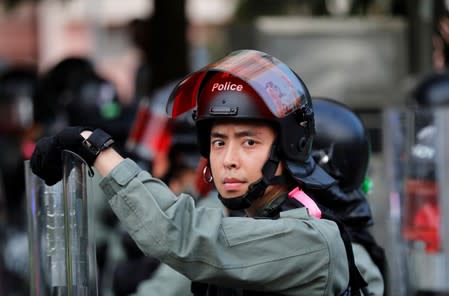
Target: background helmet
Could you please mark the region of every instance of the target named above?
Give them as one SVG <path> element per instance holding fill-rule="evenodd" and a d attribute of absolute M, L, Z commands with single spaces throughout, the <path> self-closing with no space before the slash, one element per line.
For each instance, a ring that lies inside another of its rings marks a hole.
<path fill-rule="evenodd" d="M 427 107 L 439 106 L 444 105 L 449 105 L 449 72 L 437 72 L 435 73 L 429 74 L 421 81 L 417 85 L 414 89 L 411 94 L 411 103 L 415 105 Z"/>
<path fill-rule="evenodd" d="M 60 61 L 43 74 L 39 82 L 36 115 L 36 121 L 45 125 L 44 133 L 53 134 L 59 131 L 67 125 L 73 125 L 94 126 L 102 129 L 113 135 L 116 140 L 116 147 L 123 146 L 133 119 L 133 111 L 122 104 L 116 86 L 97 72 L 92 62 L 86 57 L 69 56 Z"/>
<path fill-rule="evenodd" d="M 195 128 L 192 118 L 188 116 L 184 116 L 173 121 L 171 125 L 171 141 L 169 155 L 171 159 L 174 170 L 187 168 L 189 169 L 196 170 L 200 159 L 199 146 L 198 146 Z"/>
<path fill-rule="evenodd" d="M 79 82 L 79 84 L 65 90 L 65 101 L 68 123 L 69 125 L 80 124 L 91 126 L 96 126 L 103 129 L 108 129 L 108 124 L 112 124 L 112 121 L 120 116 L 121 110 L 121 106 L 116 88 L 113 83 L 97 75 L 93 75 L 93 76 Z"/>
<path fill-rule="evenodd" d="M 71 56 L 61 60 L 42 74 L 39 80 L 37 95 L 37 102 L 35 108 L 35 120 L 39 123 L 47 125 L 55 125 L 60 119 L 65 112 L 68 99 L 67 96 L 72 90 L 77 88 L 85 81 L 92 78 L 95 74 L 95 68 L 91 61 L 85 57 Z"/>
<path fill-rule="evenodd" d="M 279 157 L 285 160 L 288 171 L 301 185 L 315 187 L 328 186 L 335 181 L 317 166 L 311 157 L 311 150 L 314 131 L 314 120 L 312 104 L 310 95 L 303 81 L 286 65 L 277 59 L 263 52 L 252 50 L 241 50 L 233 52 L 219 61 L 209 65 L 202 69 L 189 75 L 176 86 L 170 97 L 168 105 L 168 112 L 174 117 L 192 109 L 197 128 L 197 132 L 201 154 L 205 157 L 209 158 L 209 134 L 212 121 L 219 119 L 260 120 L 270 122 L 278 129 L 278 135 L 277 144 Z"/>
<path fill-rule="evenodd" d="M 368 167 L 370 155 L 370 143 L 368 134 L 360 118 L 348 107 L 341 103 L 331 99 L 314 97 L 313 99 L 314 105 L 316 134 L 313 144 L 313 153 L 315 161 L 340 183 L 339 185 L 343 191 L 348 192 L 360 188 L 365 178 Z"/>

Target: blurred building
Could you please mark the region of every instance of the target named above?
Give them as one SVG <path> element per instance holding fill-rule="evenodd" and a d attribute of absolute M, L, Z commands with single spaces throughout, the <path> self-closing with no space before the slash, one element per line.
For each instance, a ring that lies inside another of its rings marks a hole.
<path fill-rule="evenodd" d="M 41 70 L 46 70 L 66 56 L 71 55 L 86 55 L 92 57 L 102 73 L 117 84 L 121 97 L 125 100 L 130 99 L 133 87 L 134 74 L 139 60 L 139 54 L 130 42 L 128 27 L 129 22 L 134 19 L 145 18 L 153 13 L 153 0 L 132 0 L 128 1 L 110 0 L 89 1 L 85 0 L 60 1 L 56 0 L 43 0 L 37 5 L 30 3 L 21 4 L 10 10 L 0 9 L 0 40 L 8 40 L 0 43 L 0 65 L 5 64 L 30 63 L 38 65 Z M 192 45 L 204 43 L 206 38 L 203 27 L 209 25 L 218 25 L 228 22 L 236 8 L 237 0 L 186 0 L 186 15 L 193 31 L 189 36 Z M 195 67 L 200 66 L 206 62 L 204 52 L 198 51 L 192 53 L 192 61 Z"/>
<path fill-rule="evenodd" d="M 12 63 L 17 64 L 32 64 L 36 61 L 38 53 L 38 37 L 36 25 L 36 8 L 32 5 L 24 5 L 10 12 L 6 11 L 0 7 L 0 40 L 3 40 L 0 43 L 0 66 Z"/>

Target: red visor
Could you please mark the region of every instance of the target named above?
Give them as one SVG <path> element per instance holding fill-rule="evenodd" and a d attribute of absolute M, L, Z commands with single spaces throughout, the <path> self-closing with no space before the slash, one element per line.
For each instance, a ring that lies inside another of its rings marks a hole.
<path fill-rule="evenodd" d="M 174 118 L 184 113 L 197 107 L 197 100 L 203 79 L 208 72 L 225 72 L 233 75 L 241 79 L 252 87 L 256 92 L 264 101 L 266 105 L 274 116 L 281 118 L 299 108 L 308 94 L 303 85 L 289 67 L 277 59 L 262 52 L 251 50 L 244 50 L 234 52 L 217 62 L 209 65 L 198 71 L 193 73 L 188 76 L 176 86 L 169 99 L 167 105 L 167 113 Z"/>

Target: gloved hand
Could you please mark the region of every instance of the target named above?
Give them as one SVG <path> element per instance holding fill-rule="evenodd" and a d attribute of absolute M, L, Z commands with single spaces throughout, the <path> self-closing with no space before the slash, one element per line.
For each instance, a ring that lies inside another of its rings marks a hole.
<path fill-rule="evenodd" d="M 81 132 L 87 130 L 93 130 L 89 128 L 77 126 L 78 127 L 67 127 L 65 128 L 55 136 L 45 137 L 41 138 L 36 144 L 36 147 L 32 155 L 30 162 L 32 172 L 44 180 L 46 184 L 50 186 L 55 184 L 62 179 L 63 175 L 62 150 L 69 150 L 79 155 L 90 166 L 92 166 L 100 150 L 96 153 L 91 149 L 89 149 L 86 145 L 85 139 L 81 136 Z M 100 140 L 102 145 L 108 140 L 113 142 L 110 136 L 102 130 L 97 129 L 94 133 L 100 137 L 94 137 Z"/>

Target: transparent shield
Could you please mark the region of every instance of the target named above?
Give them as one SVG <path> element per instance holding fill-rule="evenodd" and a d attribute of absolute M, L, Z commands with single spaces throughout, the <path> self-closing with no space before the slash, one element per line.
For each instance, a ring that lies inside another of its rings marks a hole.
<path fill-rule="evenodd" d="M 97 295 L 97 276 L 93 218 L 93 214 L 89 206 L 91 187 L 87 174 L 88 170 L 78 156 L 66 150 L 63 154 L 64 165 L 63 180 L 52 186 L 45 185 L 44 181 L 32 173 L 28 161 L 25 162 L 27 194 L 28 229 L 30 256 L 30 295 Z"/>
<path fill-rule="evenodd" d="M 385 134 L 385 150 L 390 192 L 390 218 L 392 234 L 392 275 L 401 277 L 404 286 L 399 289 L 405 291 L 403 295 L 414 295 L 424 292 L 449 293 L 449 244 L 446 230 L 449 217 L 448 189 L 449 185 L 448 181 L 449 139 L 446 131 L 449 126 L 449 108 L 441 108 L 435 109 L 391 109 L 385 112 L 384 120 Z"/>
<path fill-rule="evenodd" d="M 89 236 L 89 232 L 93 230 L 93 225 L 89 228 L 89 211 L 88 200 L 88 188 L 87 184 L 88 170 L 87 168 L 77 155 L 69 151 L 64 151 L 63 156 L 64 165 L 63 182 L 65 226 L 66 251 L 67 277 L 67 286 L 72 289 L 71 295 L 96 295 L 96 271 L 95 244 L 92 236 Z"/>
<path fill-rule="evenodd" d="M 384 156 L 386 171 L 385 185 L 388 189 L 389 217 L 388 226 L 389 224 L 388 245 L 385 246 L 390 270 L 390 285 L 391 295 L 404 296 L 410 296 L 408 289 L 409 285 L 408 280 L 406 264 L 406 257 L 403 252 L 407 249 L 401 233 L 401 207 L 403 196 L 401 190 L 401 182 L 403 171 L 403 157 L 405 149 L 405 133 L 404 114 L 403 110 L 388 109 L 383 112 L 383 128 Z"/>
<path fill-rule="evenodd" d="M 37 176 L 33 174 L 29 165 L 29 161 L 25 161 L 25 165 L 27 208 L 28 236 L 30 255 L 30 295 L 66 295 L 66 277 L 64 223 L 64 207 L 63 202 L 62 181 L 52 186 L 45 185 L 44 181 Z"/>

